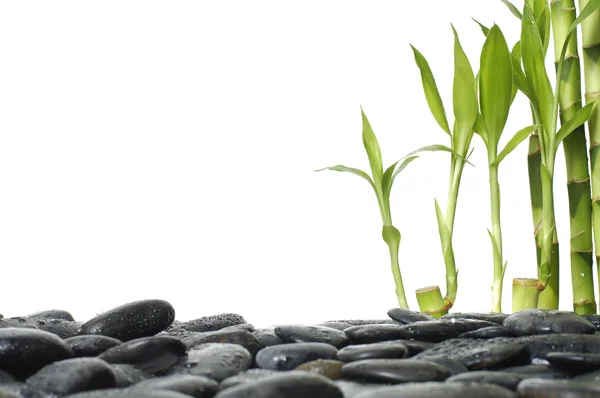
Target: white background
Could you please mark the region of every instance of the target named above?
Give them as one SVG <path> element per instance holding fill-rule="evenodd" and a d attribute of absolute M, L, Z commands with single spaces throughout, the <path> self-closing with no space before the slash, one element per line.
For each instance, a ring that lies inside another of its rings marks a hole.
<path fill-rule="evenodd" d="M 364 180 L 350 174 L 312 170 L 338 164 L 370 170 L 362 144 L 360 106 L 364 109 L 381 144 L 385 167 L 414 149 L 431 144 L 450 143 L 429 112 L 409 42 L 423 53 L 432 67 L 451 121 L 453 38 L 450 23 L 454 24 L 476 72 L 484 38 L 472 17 L 487 25 L 500 24 L 511 47 L 519 37 L 519 23 L 499 1 L 218 1 L 144 1 L 110 1 L 2 2 L 0 11 L 0 310 L 7 318 L 50 308 L 67 309 L 80 321 L 127 302 L 151 298 L 166 299 L 175 306 L 177 319 L 186 320 L 224 312 L 238 312 L 257 327 L 285 323 L 313 323 L 342 318 L 387 318 L 386 311 L 397 306 L 387 248 L 381 238 L 381 220 L 373 191 Z M 418 287 L 439 284 L 445 292 L 445 273 L 434 210 L 435 197 L 445 210 L 449 154 L 431 152 L 415 162 L 397 177 L 391 199 L 394 222 L 402 234 L 400 261 L 411 309 L 418 309 L 414 292 Z M 491 307 L 492 251 L 486 228 L 491 228 L 485 147 L 479 137 L 473 137 L 475 167 L 466 167 L 459 197 L 454 243 L 460 277 L 455 311 L 489 311 Z M 525 142 L 501 166 L 502 222 L 507 270 L 502 310 L 511 312 L 511 278 L 537 276 L 527 175 Z M 568 214 L 563 152 L 560 148 L 556 170 L 556 204 L 562 263 L 560 309 L 571 310 Z M 515 131 L 531 124 L 528 106 L 520 94 L 511 112 L 501 148 Z M 552 67 L 553 55 L 550 47 L 547 66 Z"/>

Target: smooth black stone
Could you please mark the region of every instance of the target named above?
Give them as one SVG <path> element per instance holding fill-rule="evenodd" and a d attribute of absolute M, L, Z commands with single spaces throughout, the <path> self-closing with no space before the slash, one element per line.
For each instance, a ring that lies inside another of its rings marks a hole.
<path fill-rule="evenodd" d="M 252 333 L 245 330 L 228 330 L 223 329 L 213 332 L 203 332 L 205 333 L 192 332 L 194 334 L 182 340 L 188 348 L 192 348 L 197 345 L 208 343 L 222 343 L 239 344 L 248 350 L 253 356 L 264 347 Z"/>
<path fill-rule="evenodd" d="M 492 369 L 531 363 L 529 352 L 526 347 L 509 338 L 498 338 L 496 339 L 483 340 L 475 339 L 451 339 L 438 344 L 434 347 L 418 354 L 413 358 L 418 359 L 427 359 L 430 357 L 442 356 L 459 361 L 470 370 Z"/>
<path fill-rule="evenodd" d="M 0 331 L 0 369 L 5 371 L 15 376 L 18 380 L 23 380 L 30 376 L 48 364 L 65 359 L 71 358 L 73 354 L 67 344 L 55 334 L 39 330 L 23 328 L 2 328 Z"/>
<path fill-rule="evenodd" d="M 421 321 L 430 321 L 438 319 L 428 314 L 412 311 L 407 309 L 399 308 L 395 308 L 388 310 L 387 315 L 395 321 L 401 324 L 408 324 Z"/>
<path fill-rule="evenodd" d="M 342 331 L 356 325 L 352 325 L 347 323 L 335 322 L 326 322 L 322 323 L 316 325 L 318 326 L 322 326 L 331 328 Z"/>
<path fill-rule="evenodd" d="M 64 339 L 66 339 L 75 336 L 79 331 L 82 324 L 81 322 L 70 321 L 62 319 L 40 318 L 29 318 L 28 321 L 29 322 L 36 325 L 39 330 L 43 330 L 48 332 L 53 333 Z"/>
<path fill-rule="evenodd" d="M 228 326 L 218 330 L 222 332 L 229 331 L 242 330 L 247 331 L 251 333 L 255 331 L 257 329 L 251 324 L 247 323 L 244 323 L 240 324 Z"/>
<path fill-rule="evenodd" d="M 102 335 L 82 335 L 78 336 L 75 336 L 65 339 L 65 341 L 72 351 L 75 357 L 93 357 L 99 355 L 105 351 L 122 343 L 120 340 Z"/>
<path fill-rule="evenodd" d="M 270 376 L 253 382 L 243 383 L 220 391 L 214 398 L 312 398 L 344 398 L 344 395 L 337 385 L 323 376 L 302 371 L 292 371 Z"/>
<path fill-rule="evenodd" d="M 0 370 L 0 383 L 2 383 L 11 382 L 16 380 L 14 376 L 9 373 L 2 370 Z"/>
<path fill-rule="evenodd" d="M 74 358 L 55 362 L 44 367 L 26 380 L 26 385 L 40 391 L 58 396 L 62 396 L 75 393 L 92 390 L 117 387 L 115 377 L 109 364 L 100 359 L 94 358 Z"/>
<path fill-rule="evenodd" d="M 399 359 L 408 357 L 409 349 L 404 343 L 396 341 L 390 341 L 378 343 L 353 345 L 347 346 L 339 350 L 337 355 L 340 361 L 350 362 L 367 359 Z"/>
<path fill-rule="evenodd" d="M 563 368 L 567 368 L 571 371 L 589 372 L 595 370 L 600 369 L 600 354 L 593 354 L 561 352 L 551 352 L 546 355 L 546 359 L 551 365 Z"/>
<path fill-rule="evenodd" d="M 343 362 L 338 360 L 320 359 L 304 363 L 295 368 L 295 370 L 299 370 L 306 371 L 324 376 L 332 380 L 336 380 L 342 378 L 341 368 L 346 364 Z"/>
<path fill-rule="evenodd" d="M 175 311 L 172 305 L 163 300 L 142 300 L 125 304 L 110 310 L 95 317 L 83 324 L 78 335 L 97 334 L 115 338 L 125 342 L 131 340 L 139 338 L 153 336 L 164 330 L 173 322 L 175 315 Z"/>
<path fill-rule="evenodd" d="M 27 318 L 21 317 L 14 317 L 0 320 L 0 328 L 21 328 L 34 329 L 39 330 L 39 328 Z"/>
<path fill-rule="evenodd" d="M 349 337 L 352 344 L 367 344 L 393 340 L 404 339 L 408 338 L 408 334 L 404 332 L 403 326 L 396 324 L 373 324 L 371 325 L 361 325 L 352 327 L 345 330 L 344 332 Z"/>
<path fill-rule="evenodd" d="M 576 334 L 594 334 L 596 329 L 592 323 L 584 318 L 572 312 L 560 311 L 551 311 L 536 309 L 526 309 L 510 315 L 504 321 L 502 325 L 508 329 L 516 336 L 559 333 Z"/>
<path fill-rule="evenodd" d="M 114 389 L 108 389 L 93 391 L 79 393 L 66 396 L 63 398 L 190 398 L 189 395 L 173 391 L 165 390 L 151 390 L 124 388 L 126 389 L 116 388 Z"/>
<path fill-rule="evenodd" d="M 580 316 L 591 322 L 594 326 L 596 330 L 596 331 L 600 331 L 600 315 L 596 314 L 585 314 Z"/>
<path fill-rule="evenodd" d="M 517 398 L 517 394 L 510 390 L 493 384 L 483 384 L 476 383 L 470 384 L 451 382 L 425 382 L 423 383 L 411 383 L 393 386 L 382 387 L 369 392 L 361 393 L 351 398 Z"/>
<path fill-rule="evenodd" d="M 425 359 L 428 361 L 434 362 L 444 367 L 449 371 L 452 376 L 463 373 L 468 372 L 467 367 L 460 362 L 454 359 L 444 356 L 433 356 Z"/>
<path fill-rule="evenodd" d="M 462 334 L 457 337 L 461 338 L 466 338 L 489 339 L 499 337 L 515 337 L 509 330 L 502 326 L 498 325 L 499 326 L 494 326 L 482 328 L 477 330 L 467 332 Z"/>
<path fill-rule="evenodd" d="M 501 371 L 490 371 L 484 370 L 482 371 L 475 371 L 467 372 L 452 376 L 446 380 L 447 382 L 482 383 L 494 384 L 511 390 L 516 391 L 517 387 L 520 382 L 529 376 L 519 374 Z"/>
<path fill-rule="evenodd" d="M 524 365 L 520 366 L 508 367 L 504 368 L 503 371 L 513 373 L 531 378 L 554 379 L 563 379 L 571 377 L 569 373 L 562 369 L 557 368 L 547 365 L 529 364 L 531 365 Z"/>
<path fill-rule="evenodd" d="M 407 346 L 409 350 L 409 358 L 421 352 L 431 348 L 435 346 L 435 343 L 428 342 L 415 340 L 397 339 L 396 342 L 400 342 Z"/>
<path fill-rule="evenodd" d="M 334 346 L 324 343 L 310 342 L 312 343 L 292 343 L 266 347 L 258 352 L 255 359 L 256 363 L 260 368 L 265 369 L 277 370 L 281 371 L 292 370 L 303 363 L 319 359 L 337 359 L 338 350 Z"/>
<path fill-rule="evenodd" d="M 362 382 L 351 380 L 340 379 L 333 382 L 340 388 L 345 398 L 354 398 L 365 392 L 371 392 L 382 387 L 381 383 L 374 383 Z"/>
<path fill-rule="evenodd" d="M 208 343 L 196 346 L 188 351 L 186 356 L 182 358 L 169 370 L 168 374 L 189 374 L 207 377 L 219 382 L 242 371 L 247 370 L 252 365 L 253 361 L 252 355 L 244 347 L 235 344 L 221 343 Z"/>
<path fill-rule="evenodd" d="M 345 364 L 342 368 L 342 375 L 346 379 L 395 384 L 400 383 L 435 381 L 443 381 L 452 374 L 443 366 L 431 361 L 408 359 L 368 359 Z"/>
<path fill-rule="evenodd" d="M 263 379 L 263 378 L 277 374 L 281 373 L 274 370 L 267 369 L 253 368 L 241 372 L 225 379 L 219 383 L 218 389 L 221 390 L 243 383 L 255 381 Z"/>
<path fill-rule="evenodd" d="M 547 397 L 584 398 L 591 398 L 600 396 L 600 387 L 597 383 L 571 380 L 558 380 L 536 379 L 527 379 L 520 383 L 517 389 L 519 396 L 524 398 Z"/>
<path fill-rule="evenodd" d="M 142 370 L 138 368 L 133 365 L 127 364 L 110 364 L 111 367 L 115 376 L 116 384 L 116 388 L 122 388 L 131 386 L 148 379 L 150 379 L 154 376 L 150 373 Z"/>
<path fill-rule="evenodd" d="M 76 320 L 73 317 L 70 312 L 63 310 L 56 309 L 47 310 L 41 311 L 28 315 L 27 318 L 41 318 L 60 319 L 73 322 Z"/>
<path fill-rule="evenodd" d="M 197 398 L 212 398 L 217 392 L 219 383 L 211 379 L 202 376 L 188 375 L 172 375 L 168 376 L 164 376 L 143 381 L 131 387 L 137 389 L 155 390 L 156 389 L 173 391 L 182 393 Z"/>
<path fill-rule="evenodd" d="M 573 377 L 574 380 L 585 381 L 600 381 L 600 369 L 598 370 L 597 370 L 580 374 Z"/>
<path fill-rule="evenodd" d="M 406 337 L 412 339 L 437 343 L 448 339 L 455 338 L 466 332 L 475 330 L 490 326 L 494 326 L 497 324 L 487 321 L 468 319 L 442 319 L 434 321 L 423 321 L 405 325 L 401 327 Z"/>
<path fill-rule="evenodd" d="M 262 329 L 257 329 L 252 333 L 257 339 L 262 346 L 266 347 L 276 345 L 283 344 L 283 342 L 275 333 L 273 329 L 265 328 L 260 328 Z"/>
<path fill-rule="evenodd" d="M 354 326 L 373 325 L 390 324 L 399 325 L 399 323 L 390 319 L 370 320 L 352 319 L 354 320 L 333 320 L 325 322 L 326 323 L 337 323 L 348 324 Z"/>
<path fill-rule="evenodd" d="M 225 313 L 221 314 L 213 315 L 180 323 L 180 328 L 190 331 L 199 332 L 207 332 L 216 331 L 231 326 L 243 324 L 247 323 L 242 316 L 234 313 Z"/>
<path fill-rule="evenodd" d="M 536 358 L 545 359 L 548 353 L 553 352 L 570 352 L 593 353 L 600 353 L 600 335 L 559 334 L 549 334 L 545 335 L 523 336 L 514 340 L 526 346 L 532 359 Z"/>
<path fill-rule="evenodd" d="M 319 342 L 329 344 L 339 349 L 349 344 L 350 340 L 345 332 L 326 327 L 309 325 L 281 325 L 274 328 L 275 334 L 285 343 Z"/>
<path fill-rule="evenodd" d="M 504 321 L 510 314 L 498 313 L 449 313 L 444 315 L 439 319 L 468 319 L 488 321 L 502 325 Z"/>
<path fill-rule="evenodd" d="M 150 373 L 158 373 L 167 369 L 179 361 L 185 354 L 187 349 L 184 343 L 180 340 L 176 338 L 168 336 L 152 336 L 131 340 L 109 349 L 101 354 L 97 357 L 111 364 L 128 364 L 133 365 L 140 369 Z"/>

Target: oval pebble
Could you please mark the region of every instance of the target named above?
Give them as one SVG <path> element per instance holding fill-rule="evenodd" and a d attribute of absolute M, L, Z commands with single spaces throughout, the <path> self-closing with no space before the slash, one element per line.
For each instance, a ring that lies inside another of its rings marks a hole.
<path fill-rule="evenodd" d="M 498 324 L 491 322 L 482 320 L 470 319 L 441 319 L 434 321 L 421 321 L 401 326 L 403 332 L 407 339 L 411 339 L 431 342 L 436 343 L 456 337 L 466 332 L 477 330 L 486 327 L 495 326 Z"/>
<path fill-rule="evenodd" d="M 342 348 L 338 353 L 338 358 L 342 361 L 347 362 L 351 362 L 366 359 L 386 359 L 384 358 L 395 359 L 404 358 L 408 357 L 409 349 L 404 343 L 395 341 L 388 341 L 377 343 L 352 345 Z"/>
<path fill-rule="evenodd" d="M 218 389 L 221 390 L 243 383 L 259 380 L 272 375 L 279 374 L 279 372 L 273 370 L 256 368 L 252 368 L 241 372 L 235 375 L 229 377 L 225 379 L 219 383 Z"/>
<path fill-rule="evenodd" d="M 475 371 L 467 372 L 451 376 L 451 377 L 446 380 L 447 382 L 482 383 L 495 384 L 516 392 L 517 387 L 521 381 L 525 380 L 528 376 L 514 373 L 499 371 L 492 371 L 484 370 L 482 371 Z"/>
<path fill-rule="evenodd" d="M 440 383 L 438 382 L 427 382 L 423 383 L 412 383 L 394 386 L 384 387 L 371 391 L 363 392 L 352 398 L 517 398 L 517 394 L 510 390 L 493 384 L 476 383 L 470 384 L 451 382 Z"/>
<path fill-rule="evenodd" d="M 322 375 L 332 380 L 336 380 L 341 378 L 341 369 L 345 363 L 341 361 L 334 360 L 318 359 L 318 360 L 307 362 L 302 364 L 298 366 L 295 370 L 301 370 Z"/>
<path fill-rule="evenodd" d="M 386 341 L 402 339 L 408 338 L 408 334 L 404 332 L 403 326 L 396 324 L 374 324 L 370 325 L 361 325 L 352 327 L 345 330 L 344 331 L 349 337 L 352 344 L 363 344 L 376 343 Z"/>
<path fill-rule="evenodd" d="M 196 398 L 213 398 L 217 391 L 219 383 L 214 380 L 202 376 L 188 375 L 169 375 L 155 378 L 143 381 L 131 387 L 137 389 L 153 390 L 156 389 L 173 391 L 186 394 Z"/>
<path fill-rule="evenodd" d="M 275 334 L 285 343 L 319 342 L 329 344 L 339 349 L 349 344 L 350 341 L 346 333 L 335 329 L 322 326 L 310 325 L 281 325 L 274 328 Z"/>
<path fill-rule="evenodd" d="M 337 354 L 338 350 L 333 346 L 325 343 L 288 343 L 264 348 L 258 352 L 255 359 L 258 366 L 263 369 L 267 369 L 283 371 L 287 371 L 292 370 L 303 363 L 319 359 L 337 359 Z"/>
<path fill-rule="evenodd" d="M 116 388 L 122 388 L 131 386 L 145 380 L 150 379 L 154 376 L 153 375 L 136 367 L 132 365 L 126 364 L 110 364 L 111 367 L 115 376 L 116 384 Z"/>
<path fill-rule="evenodd" d="M 592 354 L 569 352 L 551 352 L 546 355 L 546 360 L 555 366 L 568 369 L 570 371 L 575 371 L 583 373 L 589 372 L 600 369 L 600 354 Z"/>
<path fill-rule="evenodd" d="M 291 371 L 285 373 L 269 376 L 253 382 L 243 383 L 220 391 L 214 398 L 308 398 L 344 398 L 344 395 L 338 386 L 328 379 L 319 375 L 302 371 Z"/>
<path fill-rule="evenodd" d="M 190 398 L 189 395 L 173 391 L 165 390 L 152 390 L 152 391 L 141 389 L 132 389 L 128 388 L 124 389 L 116 388 L 118 389 L 109 389 L 84 392 L 65 396 L 64 398 Z"/>
<path fill-rule="evenodd" d="M 211 343 L 227 343 L 240 345 L 247 349 L 253 356 L 260 350 L 265 347 L 259 341 L 252 333 L 246 330 L 225 328 L 220 330 L 212 332 L 203 332 L 205 333 L 190 332 L 194 334 L 184 340 L 185 344 L 190 348 L 200 344 Z"/>
<path fill-rule="evenodd" d="M 517 336 L 558 333 L 577 334 L 594 334 L 596 330 L 593 324 L 584 318 L 574 313 L 563 311 L 552 311 L 537 309 L 526 309 L 510 315 L 503 321 L 503 326 L 510 330 L 513 334 Z"/>
<path fill-rule="evenodd" d="M 395 321 L 401 324 L 408 324 L 421 321 L 430 321 L 438 319 L 428 314 L 413 311 L 408 309 L 400 308 L 395 308 L 388 310 L 387 315 Z"/>
<path fill-rule="evenodd" d="M 265 347 L 276 345 L 283 344 L 283 342 L 275 333 L 273 329 L 265 328 L 260 328 L 262 329 L 257 329 L 252 333 L 257 339 L 260 344 Z"/>
<path fill-rule="evenodd" d="M 590 382 L 569 380 L 527 379 L 520 383 L 517 389 L 520 397 L 527 398 L 559 397 L 578 398 L 592 398 L 600 396 L 600 385 L 594 382 Z"/>
<path fill-rule="evenodd" d="M 64 310 L 54 309 L 46 310 L 33 313 L 27 316 L 27 318 L 43 318 L 60 319 L 73 322 L 75 320 L 70 312 Z"/>
<path fill-rule="evenodd" d="M 231 326 L 243 324 L 247 323 L 241 315 L 233 313 L 224 313 L 220 314 L 212 315 L 184 322 L 179 325 L 180 328 L 190 331 L 197 332 L 207 332 L 216 331 Z"/>
<path fill-rule="evenodd" d="M 122 343 L 120 340 L 102 335 L 82 335 L 78 336 L 75 336 L 65 339 L 65 341 L 73 353 L 74 357 L 93 357 L 99 355 L 105 351 Z"/>
<path fill-rule="evenodd" d="M 103 313 L 93 318 L 81 325 L 78 335 L 93 334 L 102 335 L 115 338 L 125 342 L 126 341 L 138 338 L 153 336 L 164 330 L 174 321 L 175 311 L 172 305 L 163 300 L 158 300 L 154 299 L 137 301 L 125 304 Z"/>
<path fill-rule="evenodd" d="M 30 376 L 48 364 L 65 359 L 71 358 L 73 354 L 67 344 L 55 334 L 35 329 L 21 328 L 2 328 L 0 331 L 0 369 L 14 375 L 17 379 L 22 380 Z"/>
<path fill-rule="evenodd" d="M 168 374 L 189 374 L 207 377 L 220 382 L 225 379 L 247 369 L 252 365 L 253 361 L 252 355 L 244 347 L 235 344 L 221 343 L 207 343 L 194 347 L 187 352 L 187 356 L 184 357 L 168 371 Z"/>
<path fill-rule="evenodd" d="M 443 381 L 452 374 L 443 366 L 433 362 L 424 360 L 404 359 L 368 359 L 345 364 L 342 368 L 342 374 L 345 379 L 364 380 L 373 382 L 388 383 L 394 384 L 401 383 L 435 381 Z"/>

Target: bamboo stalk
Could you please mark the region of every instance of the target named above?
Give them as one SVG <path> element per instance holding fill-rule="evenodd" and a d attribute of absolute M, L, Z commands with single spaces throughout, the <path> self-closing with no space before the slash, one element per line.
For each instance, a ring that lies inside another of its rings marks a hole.
<path fill-rule="evenodd" d="M 419 307 L 421 311 L 438 318 L 448 313 L 448 310 L 451 306 L 451 302 L 442 298 L 441 292 L 439 286 L 430 286 L 418 289 L 417 288 L 416 294 Z"/>
<path fill-rule="evenodd" d="M 512 312 L 514 313 L 522 310 L 529 309 L 538 308 L 539 294 L 544 288 L 538 279 L 524 278 L 513 278 L 512 301 Z"/>
<path fill-rule="evenodd" d="M 585 81 L 585 99 L 587 103 L 600 99 L 600 9 L 593 13 L 585 20 L 581 23 L 583 65 Z M 600 271 L 600 164 L 598 160 L 600 154 L 599 150 L 600 146 L 600 113 L 596 105 L 594 110 L 588 121 L 588 130 L 590 146 L 591 179 L 592 199 L 593 234 L 596 260 L 596 265 Z M 582 10 L 589 0 L 579 0 L 579 6 Z M 600 289 L 600 279 L 598 286 Z M 600 272 L 597 274 L 600 278 Z"/>

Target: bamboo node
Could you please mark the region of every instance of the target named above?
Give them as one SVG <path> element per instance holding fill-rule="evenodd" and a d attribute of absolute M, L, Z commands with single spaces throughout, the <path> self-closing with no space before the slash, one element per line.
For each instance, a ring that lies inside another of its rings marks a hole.
<path fill-rule="evenodd" d="M 593 197 L 592 200 L 592 204 L 594 204 L 600 201 L 600 196 L 595 196 L 597 197 Z"/>
<path fill-rule="evenodd" d="M 590 179 L 588 176 L 587 178 L 581 179 L 574 179 L 567 181 L 567 185 L 574 183 L 584 183 L 589 181 Z"/>
<path fill-rule="evenodd" d="M 590 149 L 596 147 L 600 145 L 600 143 L 599 143 L 596 141 L 595 140 L 592 144 L 591 142 Z"/>
<path fill-rule="evenodd" d="M 595 47 L 600 46 L 600 41 L 598 42 L 597 42 L 585 45 L 582 45 L 582 49 L 586 50 L 587 49 L 591 49 Z"/>
<path fill-rule="evenodd" d="M 533 157 L 537 156 L 541 154 L 541 149 L 538 149 L 536 152 L 528 153 L 527 157 Z"/>

